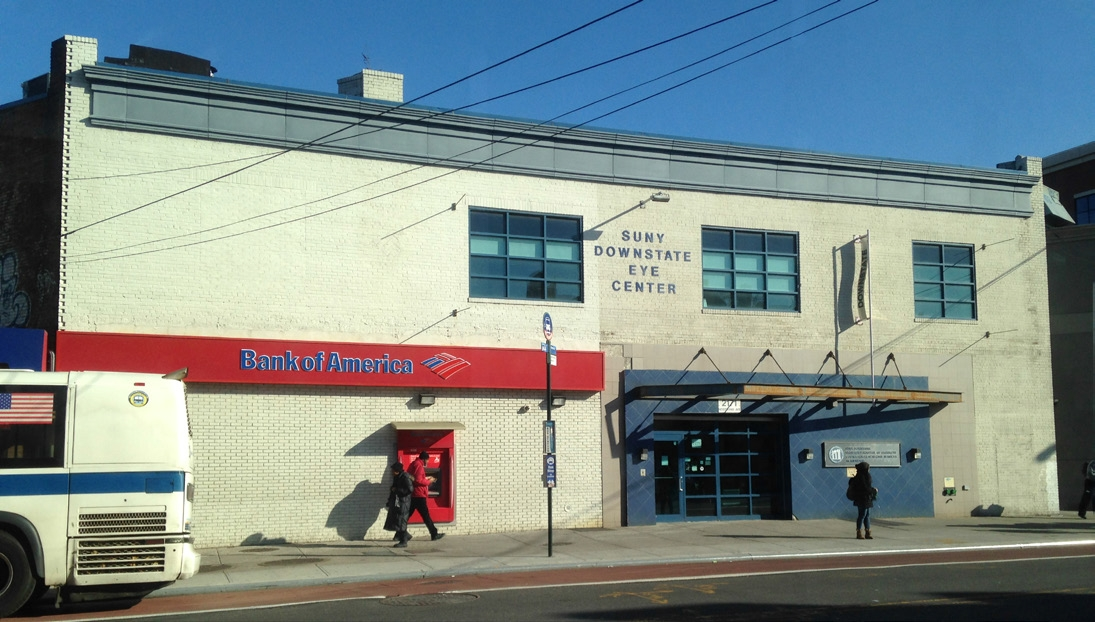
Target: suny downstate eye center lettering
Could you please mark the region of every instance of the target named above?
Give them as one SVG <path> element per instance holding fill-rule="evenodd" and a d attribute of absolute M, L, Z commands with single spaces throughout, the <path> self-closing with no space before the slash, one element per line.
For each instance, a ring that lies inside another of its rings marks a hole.
<path fill-rule="evenodd" d="M 354 357 L 344 356 L 336 351 L 327 352 L 319 351 L 314 355 L 294 355 L 291 350 L 286 350 L 284 354 L 258 354 L 254 349 L 240 349 L 240 369 L 259 371 L 284 371 L 352 373 L 414 374 L 414 363 L 408 359 L 393 359 L 386 353 L 381 357 Z"/>
<path fill-rule="evenodd" d="M 612 291 L 630 293 L 645 293 L 675 295 L 677 292 L 676 283 L 663 281 L 662 268 L 679 263 L 691 263 L 693 252 L 660 248 L 666 238 L 664 233 L 633 231 L 625 230 L 620 233 L 621 245 L 597 245 L 593 246 L 594 256 L 632 261 L 627 266 L 627 280 L 613 280 L 611 284 Z"/>

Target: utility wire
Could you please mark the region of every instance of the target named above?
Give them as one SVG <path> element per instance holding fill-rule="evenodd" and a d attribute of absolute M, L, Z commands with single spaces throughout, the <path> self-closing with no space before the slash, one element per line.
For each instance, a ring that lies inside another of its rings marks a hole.
<path fill-rule="evenodd" d="M 438 111 L 421 118 L 416 118 L 415 122 L 420 123 L 436 117 L 466 110 L 551 84 L 619 61 L 698 33 L 764 7 L 775 3 L 780 0 L 770 0 L 746 10 L 686 32 L 598 63 L 591 65 L 533 84 L 495 96 L 462 106 Z M 225 161 L 178 168 L 116 175 L 80 178 L 73 178 L 72 181 L 82 181 L 119 178 L 181 171 L 258 158 L 267 154 Z M 409 121 L 402 121 L 394 125 L 372 129 L 347 136 L 325 139 L 316 144 L 321 146 L 369 135 L 381 131 L 396 129 L 407 124 Z"/>
<path fill-rule="evenodd" d="M 439 116 L 462 111 L 512 96 L 608 65 L 695 34 L 778 2 L 780 0 L 768 0 L 768 1 L 724 18 L 686 32 L 598 63 L 502 94 L 459 107 L 440 111 L 419 119 L 415 119 L 416 122 L 426 121 Z M 394 129 L 406 124 L 408 122 L 401 122 L 393 126 L 380 128 L 374 128 L 368 131 L 337 139 L 339 141 L 362 136 L 389 129 Z M 333 140 L 321 144 L 327 144 L 337 141 Z"/>
<path fill-rule="evenodd" d="M 467 109 L 539 87 L 624 59 L 697 33 L 780 1 L 770 0 L 761 4 L 708 24 L 619 56 L 529 86 L 463 106 L 434 113 L 414 120 L 418 123 L 440 116 Z M 386 180 L 418 170 L 427 166 L 443 163 L 484 147 L 503 142 L 505 139 L 498 139 L 479 147 L 394 174 L 332 195 L 201 230 L 132 244 L 114 249 L 70 255 L 72 259 L 114 252 L 191 236 L 222 229 L 255 219 L 303 207 L 338 197 Z M 679 72 L 729 51 L 833 5 L 842 0 L 835 0 L 830 3 L 746 41 L 683 67 L 578 108 L 521 131 L 516 136 L 622 94 Z M 408 121 L 402 121 L 394 125 L 382 127 L 329 141 L 321 145 L 397 128 L 406 125 Z"/>
<path fill-rule="evenodd" d="M 417 182 L 363 199 L 292 219 L 218 237 L 159 249 L 155 249 L 103 258 L 84 260 L 88 262 L 101 261 L 141 255 L 198 245 L 240 236 L 297 222 L 336 211 L 401 192 L 482 164 L 494 159 L 592 123 L 669 92 L 745 60 L 854 13 L 880 1 L 872 0 L 867 3 L 755 51 L 657 92 L 573 126 L 568 126 L 547 136 L 523 145 L 519 145 L 508 151 L 465 165 Z M 842 0 L 835 1 L 728 49 L 736 48 L 834 4 Z M 617 93 L 555 117 L 557 119 L 618 95 Z M 719 55 L 716 54 L 690 64 L 686 68 Z M 643 83 L 646 84 L 681 70 L 680 69 Z M 482 145 L 463 153 L 484 148 Z M 639 87 L 635 86 L 620 92 L 625 92 Z M 544 122 L 533 127 L 539 127 L 550 122 Z M 383 179 L 372 182 L 365 186 L 383 181 Z M 423 168 L 428 165 L 423 165 L 416 168 Z"/>
<path fill-rule="evenodd" d="M 265 153 L 256 155 L 202 164 L 188 166 L 131 173 L 117 174 L 87 177 L 75 177 L 69 178 L 69 181 L 89 181 L 105 179 L 115 179 L 176 172 L 191 170 L 256 159 L 269 155 L 269 153 Z"/>
<path fill-rule="evenodd" d="M 645 0 L 634 0 L 633 2 L 535 46 L 447 84 L 425 94 L 374 115 L 367 116 L 356 122 L 302 144 L 279 151 L 263 159 L 248 165 L 147 203 L 62 233 L 60 237 L 63 238 L 89 228 L 181 195 L 264 163 L 291 152 L 305 148 L 369 121 L 405 107 L 418 101 L 473 78 L 582 30 L 639 4 Z"/>

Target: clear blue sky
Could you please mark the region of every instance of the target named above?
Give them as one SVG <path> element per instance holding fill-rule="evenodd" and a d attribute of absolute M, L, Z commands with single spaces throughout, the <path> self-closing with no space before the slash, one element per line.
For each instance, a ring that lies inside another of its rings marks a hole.
<path fill-rule="evenodd" d="M 882 0 L 860 11 L 651 100 L 594 122 L 594 127 L 805 150 L 990 168 L 1019 154 L 1044 156 L 1095 140 L 1095 0 Z M 218 78 L 333 93 L 339 78 L 359 72 L 367 55 L 370 68 L 405 74 L 405 99 L 411 100 L 628 4 L 632 0 L 191 0 L 177 1 L 0 0 L 0 104 L 20 99 L 22 82 L 48 71 L 50 42 L 66 34 L 98 38 L 100 56 L 127 57 L 130 43 L 168 49 L 212 60 Z M 424 105 L 453 109 L 596 63 L 726 17 L 767 0 L 646 0 L 637 6 L 508 64 L 419 101 Z M 779 0 L 772 5 L 692 36 L 586 74 L 472 109 L 480 112 L 543 121 L 721 50 L 823 5 L 829 0 Z M 576 125 L 870 1 L 843 0 L 823 12 L 701 66 L 562 119 Z"/>

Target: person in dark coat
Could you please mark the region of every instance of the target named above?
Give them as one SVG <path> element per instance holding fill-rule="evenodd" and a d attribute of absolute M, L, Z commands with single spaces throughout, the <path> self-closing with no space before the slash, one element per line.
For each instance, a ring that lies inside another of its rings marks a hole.
<path fill-rule="evenodd" d="M 874 488 L 869 470 L 870 466 L 867 462 L 861 462 L 856 465 L 856 474 L 850 479 L 848 495 L 858 509 L 856 528 L 856 539 L 872 539 L 870 520 L 870 510 L 877 495 L 877 488 Z"/>
<path fill-rule="evenodd" d="M 388 510 L 384 528 L 390 531 L 395 531 L 395 539 L 399 541 L 394 546 L 398 548 L 405 548 L 412 536 L 408 532 L 408 521 L 411 511 L 412 504 L 411 499 L 414 488 L 414 480 L 404 469 L 402 463 L 397 461 L 391 465 L 393 480 L 386 506 Z"/>
<path fill-rule="evenodd" d="M 1084 488 L 1079 507 L 1078 517 L 1086 519 L 1086 515 L 1089 505 L 1095 508 L 1095 501 L 1093 501 L 1093 492 L 1095 492 L 1095 459 L 1085 462 L 1082 468 L 1085 479 L 1084 484 Z"/>

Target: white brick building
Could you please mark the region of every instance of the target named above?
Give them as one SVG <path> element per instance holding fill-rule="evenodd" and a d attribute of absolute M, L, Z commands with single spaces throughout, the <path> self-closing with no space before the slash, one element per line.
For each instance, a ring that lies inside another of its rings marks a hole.
<path fill-rule="evenodd" d="M 545 411 L 542 316 L 551 313 L 559 361 L 555 375 L 558 469 L 553 522 L 558 527 L 615 526 L 669 520 L 846 516 L 843 469 L 832 449 L 877 454 L 882 515 L 1048 514 L 1057 508 L 1040 162 L 1031 157 L 1023 170 L 975 169 L 652 137 L 431 111 L 358 96 L 375 81 L 386 99 L 402 97 L 398 75 L 370 71 L 338 82 L 340 94 L 327 96 L 100 61 L 95 40 L 70 36 L 55 42 L 49 90 L 0 107 L 0 121 L 39 117 L 43 135 L 8 142 L 44 151 L 12 179 L 44 173 L 49 181 L 33 192 L 8 192 L 0 250 L 19 259 L 18 285 L 34 303 L 27 326 L 51 330 L 58 369 L 97 367 L 151 371 L 190 367 L 189 400 L 197 457 L 196 533 L 201 547 L 273 540 L 310 541 L 383 536 L 380 513 L 399 431 L 432 425 L 452 435 L 451 517 L 441 529 L 460 534 L 537 529 L 547 524 L 541 435 Z M 261 372 L 242 352 L 257 356 L 325 352 L 362 360 L 383 355 L 411 362 L 414 373 Z M 851 240 L 870 231 L 870 321 L 853 319 L 859 249 Z M 423 362 L 434 352 L 458 352 L 472 367 L 444 379 Z M 417 403 L 423 392 L 437 397 L 430 407 Z"/>

